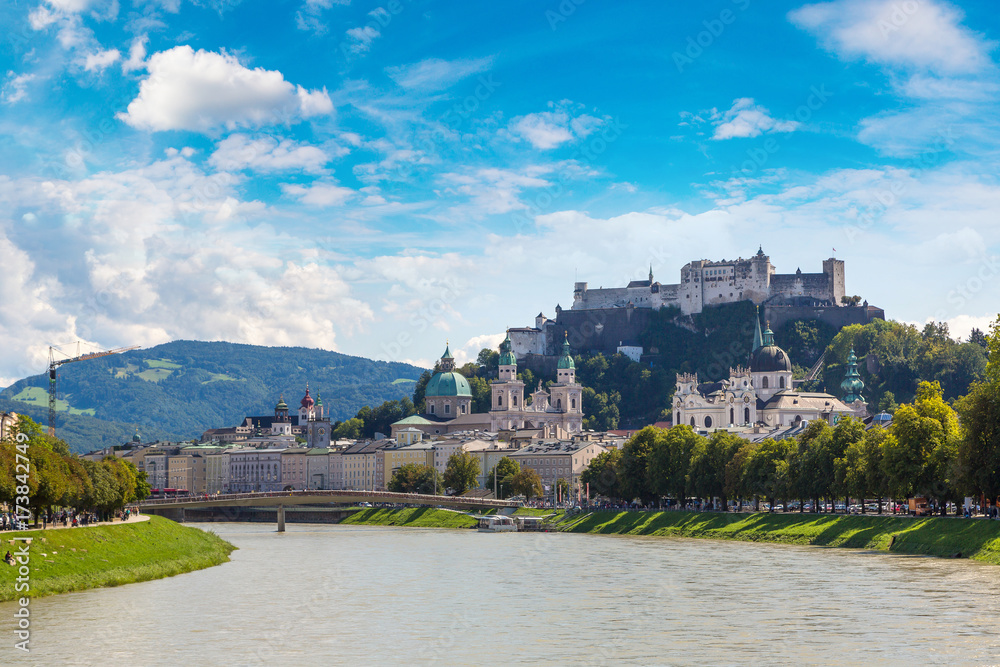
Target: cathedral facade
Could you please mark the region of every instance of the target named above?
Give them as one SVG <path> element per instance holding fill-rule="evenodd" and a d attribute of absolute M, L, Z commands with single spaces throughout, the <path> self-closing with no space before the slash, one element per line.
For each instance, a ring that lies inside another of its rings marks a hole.
<path fill-rule="evenodd" d="M 849 385 L 854 391 L 849 395 L 850 405 L 829 394 L 818 392 L 801 392 L 793 389 L 792 364 L 786 352 L 774 343 L 773 334 L 769 327 L 762 333 L 757 318 L 753 344 L 748 367 L 731 368 L 727 379 L 716 382 L 699 382 L 697 374 L 678 374 L 672 406 L 674 424 L 686 424 L 698 430 L 725 428 L 751 428 L 757 426 L 772 428 L 795 426 L 807 421 L 822 419 L 833 425 L 844 415 L 862 415 L 865 405 L 860 395 L 859 380 Z"/>
<path fill-rule="evenodd" d="M 562 356 L 558 359 L 556 383 L 545 390 L 541 385 L 531 394 L 532 402 L 526 406 L 524 399 L 525 384 L 517 378 L 517 364 L 509 334 L 500 345 L 499 376 L 491 385 L 490 424 L 493 431 L 517 429 L 542 429 L 556 436 L 561 432 L 572 434 L 581 432 L 583 428 L 582 386 L 575 379 L 575 364 L 571 355 L 569 341 L 564 339 Z"/>

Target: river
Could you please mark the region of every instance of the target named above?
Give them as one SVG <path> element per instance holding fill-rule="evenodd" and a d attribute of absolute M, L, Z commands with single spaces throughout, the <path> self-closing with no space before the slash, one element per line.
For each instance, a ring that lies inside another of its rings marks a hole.
<path fill-rule="evenodd" d="M 858 665 L 983 665 L 1000 663 L 1000 566 L 845 550 L 687 539 L 637 538 L 564 534 L 483 534 L 473 531 L 290 524 L 282 535 L 266 524 L 202 524 L 239 547 L 228 564 L 167 579 L 43 598 L 32 601 L 31 656 L 15 655 L 11 603 L 0 604 L 0 628 L 4 630 L 0 664 L 81 665 L 344 665 L 483 664 Z"/>

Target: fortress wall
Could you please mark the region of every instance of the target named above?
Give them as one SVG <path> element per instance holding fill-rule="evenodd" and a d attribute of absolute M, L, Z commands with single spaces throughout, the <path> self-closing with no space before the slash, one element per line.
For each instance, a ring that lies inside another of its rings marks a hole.
<path fill-rule="evenodd" d="M 529 354 L 545 354 L 545 337 L 543 331 L 536 329 L 509 329 L 512 346 L 512 350 L 517 358 L 521 358 Z"/>
<path fill-rule="evenodd" d="M 833 291 L 830 278 L 827 274 L 819 273 L 803 273 L 801 274 L 777 274 L 771 277 L 771 295 L 798 296 L 808 296 L 833 302 Z"/>
<path fill-rule="evenodd" d="M 882 309 L 871 306 L 845 307 L 832 306 L 828 307 L 819 307 L 768 305 L 764 308 L 765 321 L 769 322 L 771 329 L 776 330 L 789 320 L 812 319 L 820 320 L 838 329 L 851 324 L 866 324 L 876 319 L 884 319 L 884 313 Z"/>
<path fill-rule="evenodd" d="M 646 327 L 652 315 L 652 310 L 645 308 L 614 308 L 594 310 L 562 310 L 557 315 L 555 325 L 546 329 L 546 354 L 554 356 L 560 354 L 565 331 L 574 353 L 591 352 L 601 352 L 607 355 L 615 355 L 620 342 L 636 342 L 639 335 Z"/>

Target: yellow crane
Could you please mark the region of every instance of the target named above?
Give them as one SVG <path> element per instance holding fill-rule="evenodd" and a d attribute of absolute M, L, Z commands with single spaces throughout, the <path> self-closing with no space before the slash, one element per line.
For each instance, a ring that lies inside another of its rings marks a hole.
<path fill-rule="evenodd" d="M 57 375 L 56 370 L 59 366 L 69 363 L 97 358 L 121 353 L 139 348 L 139 345 L 124 347 L 103 351 L 80 354 L 81 342 L 77 341 L 77 356 L 58 360 L 55 357 L 56 352 L 66 355 L 57 347 L 49 346 L 49 383 L 48 402 L 49 406 L 48 431 L 49 436 L 55 436 L 55 428 Z"/>

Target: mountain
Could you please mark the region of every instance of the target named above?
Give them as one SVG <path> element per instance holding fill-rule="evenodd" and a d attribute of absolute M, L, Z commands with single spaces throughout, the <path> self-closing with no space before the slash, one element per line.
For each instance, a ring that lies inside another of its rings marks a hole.
<path fill-rule="evenodd" d="M 180 440 L 198 437 L 207 429 L 235 425 L 248 415 L 271 415 L 280 395 L 296 410 L 308 382 L 313 397 L 321 396 L 332 421 L 352 418 L 363 405 L 377 406 L 388 400 L 410 396 L 423 369 L 404 363 L 375 361 L 328 351 L 296 347 L 268 347 L 218 342 L 177 341 L 146 349 L 64 365 L 58 371 L 57 433 L 77 452 L 128 441 L 138 427 L 143 440 L 164 439 Z M 0 392 L 0 409 L 27 414 L 41 423 L 47 423 L 47 376 L 43 374 L 23 379 Z"/>

